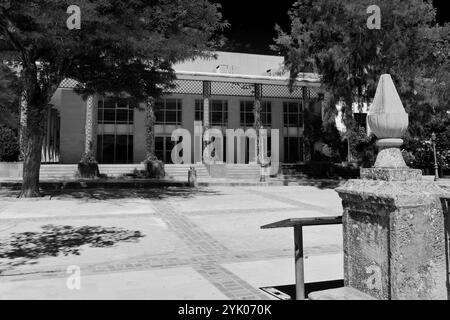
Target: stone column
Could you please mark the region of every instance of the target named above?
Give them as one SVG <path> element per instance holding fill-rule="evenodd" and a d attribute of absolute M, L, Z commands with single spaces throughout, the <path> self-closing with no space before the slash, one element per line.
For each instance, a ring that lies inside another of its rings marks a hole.
<path fill-rule="evenodd" d="M 421 171 L 407 168 L 399 148 L 403 142 L 401 138 L 407 130 L 408 118 L 390 75 L 382 75 L 379 83 L 375 98 L 368 117 L 369 124 L 378 139 L 377 144 L 380 150 L 374 168 L 361 169 L 361 180 L 349 180 L 345 185 L 337 190 L 343 201 L 344 267 L 345 288 L 310 294 L 311 299 L 368 299 L 373 298 L 386 300 L 413 299 L 448 299 L 444 217 L 443 207 L 440 199 L 445 193 L 433 182 L 423 181 Z"/>
<path fill-rule="evenodd" d="M 95 127 L 96 129 L 95 122 L 95 110 L 96 112 L 94 95 L 89 95 L 86 102 L 86 113 L 85 136 L 85 153 L 92 152 L 95 157 L 95 142 L 96 136 Z"/>
<path fill-rule="evenodd" d="M 302 127 L 303 125 L 303 154 L 301 158 L 305 161 L 310 161 L 311 159 L 311 147 L 314 143 L 315 142 L 310 140 L 311 134 L 311 133 L 306 130 L 305 122 L 305 118 L 310 111 L 309 100 L 309 89 L 306 87 L 302 87 L 302 100 L 303 110 L 302 114 L 303 120 Z"/>
<path fill-rule="evenodd" d="M 52 109 L 51 118 L 52 123 L 51 128 L 51 134 L 50 134 L 52 138 L 51 141 L 51 161 L 56 163 L 57 162 L 56 153 L 56 143 L 57 137 L 56 132 L 57 112 L 56 110 Z"/>
<path fill-rule="evenodd" d="M 26 93 L 25 91 L 21 94 L 20 103 L 20 121 L 19 136 L 20 152 L 20 156 L 19 154 L 20 161 L 23 161 L 24 157 L 23 150 L 24 146 L 25 132 L 27 124 L 27 115 L 28 105 L 27 100 Z"/>
<path fill-rule="evenodd" d="M 204 131 L 208 130 L 210 127 L 210 108 L 211 88 L 211 82 L 209 81 L 203 81 L 203 125 Z M 205 150 L 207 143 L 206 141 L 203 141 L 203 148 L 201 149 Z"/>
<path fill-rule="evenodd" d="M 255 94 L 254 99 L 254 107 L 253 111 L 254 115 L 254 130 L 255 128 L 257 134 L 256 145 L 255 163 L 260 163 L 259 158 L 260 160 L 260 147 L 259 140 L 258 138 L 260 134 L 259 130 L 261 129 L 262 125 L 261 119 L 262 99 L 262 84 L 254 84 L 254 90 Z"/>
<path fill-rule="evenodd" d="M 45 150 L 45 162 L 52 162 L 51 151 L 51 146 L 50 141 L 51 143 L 51 139 L 52 129 L 51 131 L 52 125 L 52 108 L 48 106 L 47 121 L 47 125 L 45 138 L 43 146 L 45 147 L 44 152 Z"/>
<path fill-rule="evenodd" d="M 209 81 L 204 81 L 203 84 L 203 123 L 205 130 L 209 128 L 210 126 L 210 108 L 211 88 L 211 82 Z"/>

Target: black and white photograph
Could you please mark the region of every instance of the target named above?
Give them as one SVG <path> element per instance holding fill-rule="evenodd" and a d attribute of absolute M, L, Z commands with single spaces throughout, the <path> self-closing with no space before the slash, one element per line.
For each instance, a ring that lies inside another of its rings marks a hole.
<path fill-rule="evenodd" d="M 322 301 L 450 300 L 450 8 L 444 0 L 0 0 L 0 302 L 39 300 L 145 300 L 164 314 L 182 319 L 252 318 L 259 319 L 275 317 L 288 307 L 294 310 Z"/>

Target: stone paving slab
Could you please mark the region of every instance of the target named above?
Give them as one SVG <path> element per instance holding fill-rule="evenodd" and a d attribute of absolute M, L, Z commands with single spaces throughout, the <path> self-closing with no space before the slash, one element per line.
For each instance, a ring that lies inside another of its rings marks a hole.
<path fill-rule="evenodd" d="M 258 213 L 245 215 L 237 214 L 219 215 L 221 216 L 214 215 L 188 216 L 192 221 L 221 243 L 231 250 L 236 251 L 275 250 L 277 249 L 286 252 L 293 252 L 294 245 L 293 234 L 293 229 L 284 229 L 262 230 L 259 228 L 263 225 L 289 218 L 300 217 L 324 216 L 320 213 L 311 211 L 299 211 L 287 210 L 275 213 L 262 211 Z M 304 227 L 304 243 L 305 251 L 310 254 L 321 252 L 336 252 L 342 250 L 342 226 L 339 225 L 335 226 Z"/>
<path fill-rule="evenodd" d="M 88 201 L 80 199 L 74 200 L 62 200 L 58 199 L 50 200 L 31 200 L 23 201 L 20 199 L 10 199 L 6 200 L 1 200 L 0 213 L 0 219 L 56 218 L 69 217 L 99 216 L 104 215 L 110 216 L 115 215 L 120 216 L 142 214 L 154 214 L 155 210 L 151 202 L 138 199 L 131 199 L 111 200 L 107 202 L 103 201 L 92 200 Z"/>
<path fill-rule="evenodd" d="M 9 271 L 13 269 L 15 273 L 25 273 L 32 272 L 36 267 L 40 270 L 51 269 L 61 269 L 65 270 L 67 266 L 74 265 L 82 266 L 91 264 L 108 263 L 111 261 L 126 260 L 131 256 L 143 256 L 149 253 L 153 255 L 166 255 L 182 251 L 185 256 L 192 254 L 192 250 L 185 244 L 183 240 L 169 230 L 167 225 L 160 217 L 145 217 L 129 219 L 117 218 L 111 216 L 106 218 L 84 220 L 79 218 L 66 220 L 51 224 L 75 227 L 82 227 L 84 226 L 109 228 L 113 227 L 133 231 L 140 231 L 144 237 L 136 239 L 136 242 L 118 242 L 112 246 L 104 247 L 92 247 L 88 245 L 84 245 L 80 247 L 80 255 L 76 255 L 70 254 L 66 256 L 61 252 L 55 257 L 41 257 L 37 259 L 0 259 L 0 271 Z M 11 233 L 34 232 L 40 232 L 43 225 L 48 225 L 50 221 L 28 222 L 21 222 L 15 221 L 15 224 L 4 230 L 0 230 L 0 241 L 4 241 L 11 237 Z M 43 245 L 41 250 L 46 250 L 47 246 Z M 19 264 L 16 268 L 13 264 Z"/>
<path fill-rule="evenodd" d="M 53 299 L 57 300 L 84 299 L 108 299 L 164 300 L 168 299 L 181 300 L 212 300 L 225 299 L 229 298 L 195 270 L 189 267 L 169 269 L 100 274 L 82 276 L 80 290 L 68 290 L 66 277 L 42 279 L 37 280 L 0 282 L 0 300 L 13 299 Z"/>
<path fill-rule="evenodd" d="M 213 213 L 214 211 L 235 210 L 237 209 L 241 211 L 246 210 L 270 209 L 275 208 L 279 209 L 282 208 L 295 208 L 295 206 L 293 205 L 265 198 L 264 195 L 256 194 L 249 192 L 244 192 L 239 188 L 217 187 L 213 189 L 218 190 L 217 194 L 205 195 L 200 195 L 194 199 L 176 199 L 171 201 L 172 205 L 178 210 L 185 213 L 204 211 Z"/>
<path fill-rule="evenodd" d="M 279 259 L 266 260 L 230 263 L 223 264 L 223 267 L 227 269 L 231 272 L 244 279 L 253 286 L 259 288 L 264 287 L 290 285 L 295 284 L 295 275 L 294 258 L 283 258 Z M 343 267 L 343 253 L 335 254 L 311 256 L 305 256 L 304 265 L 305 263 L 305 282 L 310 283 L 326 281 L 340 280 L 344 278 Z"/>
<path fill-rule="evenodd" d="M 112 298 L 166 299 L 271 299 L 269 295 L 261 291 L 254 277 L 261 273 L 260 280 L 279 280 L 281 276 L 272 272 L 269 276 L 270 267 L 291 270 L 293 251 L 293 230 L 261 230 L 260 226 L 275 221 L 293 217 L 323 216 L 341 209 L 337 194 L 329 189 L 302 187 L 272 187 L 258 188 L 222 186 L 196 189 L 184 188 L 170 188 L 99 190 L 68 190 L 51 193 L 49 199 L 33 200 L 0 199 L 0 238 L 9 238 L 11 233 L 36 231 L 48 224 L 77 227 L 86 226 L 114 227 L 132 231 L 139 231 L 146 236 L 130 243 L 120 241 L 111 247 L 94 248 L 87 245 L 81 246 L 80 255 L 37 258 L 35 265 L 13 266 L 10 259 L 6 261 L 9 265 L 0 275 L 1 299 L 16 297 L 33 298 L 40 290 L 42 298 L 71 299 L 75 297 L 86 299 Z M 340 226 L 305 228 L 305 252 L 311 256 L 342 254 L 342 238 Z M 66 272 L 67 265 L 80 265 L 86 286 L 83 293 L 68 292 L 61 284 L 68 276 Z M 328 273 L 318 267 L 313 267 L 320 273 Z M 206 208 L 205 201 L 215 209 Z"/>
<path fill-rule="evenodd" d="M 326 214 L 327 215 L 342 215 L 342 207 L 341 200 L 333 189 L 321 189 L 316 187 L 306 186 L 301 187 L 295 186 L 284 186 L 282 187 L 274 186 L 269 188 L 253 187 L 240 188 L 243 190 L 261 195 L 268 200 L 279 201 L 292 205 L 298 208 L 307 209 L 312 209 Z"/>

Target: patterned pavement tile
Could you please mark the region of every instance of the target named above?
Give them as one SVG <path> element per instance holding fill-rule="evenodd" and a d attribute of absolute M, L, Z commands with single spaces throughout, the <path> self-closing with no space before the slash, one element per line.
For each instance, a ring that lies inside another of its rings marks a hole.
<path fill-rule="evenodd" d="M 55 215 L 45 216 L 45 212 L 35 217 L 31 215 L 20 217 L 9 215 L 1 221 L 0 236 L 13 230 L 28 230 L 34 226 L 48 223 L 67 224 L 81 221 L 86 224 L 119 225 L 135 230 L 146 230 L 147 237 L 130 246 L 116 245 L 108 254 L 106 249 L 94 249 L 82 252 L 83 259 L 70 259 L 66 262 L 61 258 L 57 258 L 46 264 L 39 263 L 24 269 L 14 268 L 0 274 L 0 283 L 67 277 L 66 270 L 68 263 L 78 263 L 86 276 L 97 276 L 141 272 L 152 270 L 177 270 L 177 268 L 192 268 L 217 290 L 230 299 L 269 299 L 269 296 L 225 267 L 231 263 L 251 263 L 255 261 L 270 261 L 280 259 L 293 260 L 293 236 L 291 230 L 260 230 L 261 225 L 289 217 L 302 216 L 318 216 L 329 215 L 329 207 L 295 198 L 295 191 L 304 192 L 303 187 L 291 188 L 286 194 L 280 193 L 280 188 L 271 193 L 270 188 L 229 188 L 223 187 L 202 190 L 198 195 L 186 189 L 183 196 L 174 197 L 165 189 L 164 196 L 156 197 L 157 191 L 151 191 L 152 198 L 139 199 L 143 192 L 129 191 L 130 195 L 137 199 L 138 208 L 133 209 L 123 215 L 104 212 L 79 216 L 75 214 L 59 216 Z M 342 243 L 338 229 L 329 231 L 319 227 L 314 230 L 305 231 L 305 251 L 308 255 L 331 254 L 342 252 Z M 126 212 L 128 207 L 133 206 L 133 200 L 126 200 L 121 209 Z M 52 203 L 70 202 L 70 196 L 65 195 Z M 143 209 L 147 203 L 151 209 L 146 214 Z M 96 252 L 107 259 L 95 259 Z M 317 198 L 320 194 L 321 190 L 315 190 Z M 202 205 L 207 198 L 207 205 Z M 337 213 L 341 208 L 334 208 Z M 245 197 L 248 201 L 240 201 Z M 332 194 L 326 191 L 326 196 Z M 122 203 L 116 199 L 116 203 Z M 170 278 L 164 279 L 170 282 Z"/>

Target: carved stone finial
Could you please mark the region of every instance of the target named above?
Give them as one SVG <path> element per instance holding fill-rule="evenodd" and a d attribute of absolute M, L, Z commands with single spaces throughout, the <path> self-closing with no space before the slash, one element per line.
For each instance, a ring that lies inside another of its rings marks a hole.
<path fill-rule="evenodd" d="M 403 143 L 402 137 L 406 132 L 409 122 L 408 117 L 391 77 L 389 74 L 383 74 L 380 79 L 373 104 L 368 115 L 368 121 L 371 131 L 378 137 L 377 144 L 379 148 L 379 152 L 374 168 L 407 168 L 406 164 L 399 148 Z"/>

